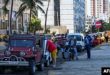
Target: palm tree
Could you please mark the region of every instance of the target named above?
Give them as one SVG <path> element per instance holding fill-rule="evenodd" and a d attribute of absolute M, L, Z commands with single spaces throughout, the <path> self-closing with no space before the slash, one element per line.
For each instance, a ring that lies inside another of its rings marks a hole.
<path fill-rule="evenodd" d="M 43 2 L 40 0 L 21 0 L 22 2 L 22 4 L 21 4 L 17 13 L 17 16 L 21 15 L 25 10 L 29 10 L 30 12 L 30 22 L 28 23 L 31 23 L 31 17 L 34 16 L 38 16 L 38 9 L 42 11 L 44 13 L 45 13 L 42 7 L 43 6 Z"/>
<path fill-rule="evenodd" d="M 3 10 L 6 15 L 8 12 L 7 6 L 10 1 L 11 1 L 11 4 L 10 13 L 9 26 L 9 35 L 13 34 L 12 33 L 11 25 L 12 23 L 12 17 L 13 5 L 13 0 L 3 0 L 4 5 L 3 6 Z"/>

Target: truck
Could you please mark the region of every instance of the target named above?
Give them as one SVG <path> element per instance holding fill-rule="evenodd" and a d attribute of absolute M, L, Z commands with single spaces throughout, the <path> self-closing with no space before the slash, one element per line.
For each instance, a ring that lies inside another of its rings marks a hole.
<path fill-rule="evenodd" d="M 9 68 L 13 70 L 18 69 L 16 70 L 21 69 L 25 70 L 28 69 L 29 75 L 35 75 L 36 71 L 37 70 L 38 70 L 42 71 L 44 68 L 44 61 L 43 50 L 36 45 L 36 41 L 35 41 L 37 38 L 36 39 L 34 35 L 26 34 L 17 34 L 9 36 L 8 46 L 7 47 L 5 51 L 0 54 L 0 70 L 5 70 L 3 69 Z"/>

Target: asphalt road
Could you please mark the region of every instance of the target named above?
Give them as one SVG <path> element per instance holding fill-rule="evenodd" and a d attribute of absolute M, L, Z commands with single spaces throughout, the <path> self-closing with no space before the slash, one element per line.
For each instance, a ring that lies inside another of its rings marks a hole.
<path fill-rule="evenodd" d="M 101 68 L 104 67 L 110 67 L 110 43 L 108 44 L 104 43 L 106 44 L 103 44 L 99 46 L 97 46 L 97 47 L 92 49 L 91 52 L 91 57 L 92 55 L 91 59 L 87 59 L 87 55 L 85 52 L 83 55 L 79 56 L 79 60 L 77 61 L 67 61 L 61 65 L 62 69 L 60 70 L 55 70 L 57 71 L 53 70 L 50 70 L 48 73 L 48 75 L 101 75 Z M 106 74 L 106 75 L 110 75 L 110 74 Z"/>
<path fill-rule="evenodd" d="M 13 72 L 15 71 L 8 70 L 3 74 L 4 73 L 1 74 L 0 72 L 0 75 L 29 75 L 28 72 L 24 71 L 20 72 L 22 71 Z M 50 65 L 50 67 L 45 67 L 44 71 L 36 71 L 36 75 L 48 75 L 48 71 L 50 70 L 54 70 L 53 69 Z M 58 60 L 59 62 L 58 61 L 57 66 L 61 64 L 62 61 Z"/>

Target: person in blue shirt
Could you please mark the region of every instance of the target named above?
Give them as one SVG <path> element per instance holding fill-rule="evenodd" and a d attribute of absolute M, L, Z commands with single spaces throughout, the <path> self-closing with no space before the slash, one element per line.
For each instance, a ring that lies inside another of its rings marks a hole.
<path fill-rule="evenodd" d="M 91 47 L 91 43 L 92 39 L 90 35 L 89 36 L 87 31 L 84 39 L 85 44 L 85 48 L 87 51 L 87 58 L 90 59 L 91 57 L 91 50 L 90 52 Z"/>

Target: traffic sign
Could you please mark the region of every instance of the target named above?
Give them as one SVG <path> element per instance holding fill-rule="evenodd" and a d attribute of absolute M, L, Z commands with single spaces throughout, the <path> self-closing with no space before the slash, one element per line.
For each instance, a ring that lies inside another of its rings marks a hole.
<path fill-rule="evenodd" d="M 96 24 L 96 26 L 94 26 L 98 29 L 101 28 L 102 24 L 100 21 L 97 21 Z"/>

